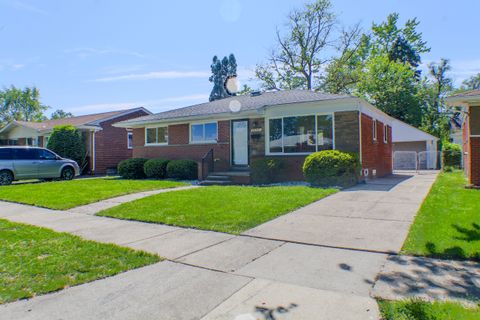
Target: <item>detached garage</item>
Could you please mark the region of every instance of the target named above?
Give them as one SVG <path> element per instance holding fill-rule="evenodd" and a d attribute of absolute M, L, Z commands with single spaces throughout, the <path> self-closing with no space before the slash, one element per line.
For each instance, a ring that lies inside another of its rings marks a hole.
<path fill-rule="evenodd" d="M 392 131 L 394 165 L 394 170 L 408 170 L 431 169 L 437 169 L 438 165 L 439 165 L 438 160 L 437 143 L 439 139 L 436 137 L 399 120 L 392 121 Z"/>

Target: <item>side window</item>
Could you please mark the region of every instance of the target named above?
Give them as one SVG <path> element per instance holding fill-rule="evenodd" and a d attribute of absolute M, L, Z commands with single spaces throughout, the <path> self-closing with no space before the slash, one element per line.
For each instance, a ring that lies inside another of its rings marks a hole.
<path fill-rule="evenodd" d="M 13 158 L 13 150 L 9 148 L 0 148 L 0 160 L 12 160 Z"/>
<path fill-rule="evenodd" d="M 127 132 L 127 147 L 128 149 L 132 149 L 133 147 L 133 132 Z"/>
<path fill-rule="evenodd" d="M 51 152 L 47 150 L 41 149 L 37 149 L 39 157 L 39 159 L 44 160 L 56 160 L 56 155 Z"/>
<path fill-rule="evenodd" d="M 18 160 L 34 160 L 38 159 L 38 153 L 35 151 L 38 149 L 19 148 L 20 149 L 15 149 L 15 159 Z"/>
<path fill-rule="evenodd" d="M 377 120 L 373 120 L 372 130 L 373 134 L 373 141 L 377 141 Z"/>
<path fill-rule="evenodd" d="M 388 126 L 386 125 L 384 125 L 384 143 L 388 143 Z"/>

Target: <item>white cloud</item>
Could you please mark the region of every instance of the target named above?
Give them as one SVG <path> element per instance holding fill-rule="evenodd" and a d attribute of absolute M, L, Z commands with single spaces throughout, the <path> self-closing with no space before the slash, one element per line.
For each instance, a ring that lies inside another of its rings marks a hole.
<path fill-rule="evenodd" d="M 208 101 L 208 94 L 195 94 L 191 95 L 169 97 L 160 99 L 139 101 L 105 103 L 91 104 L 73 107 L 66 107 L 65 110 L 71 112 L 76 115 L 81 115 L 93 113 L 107 112 L 110 111 L 127 109 L 139 107 L 144 107 L 153 112 L 159 112 L 173 109 L 182 105 L 187 105 L 204 102 Z"/>
<path fill-rule="evenodd" d="M 206 78 L 210 76 L 210 72 L 202 71 L 177 71 L 156 71 L 144 73 L 134 73 L 130 74 L 107 77 L 99 78 L 91 80 L 97 82 L 107 82 L 127 80 L 141 80 L 164 79 L 171 79 L 194 78 Z"/>
<path fill-rule="evenodd" d="M 47 15 L 50 14 L 46 11 L 40 8 L 25 2 L 21 1 L 13 1 L 9 2 L 9 5 L 17 9 L 22 10 L 28 11 L 39 14 L 43 15 Z"/>
<path fill-rule="evenodd" d="M 131 56 L 139 58 L 145 58 L 145 55 L 135 51 L 121 50 L 118 49 L 104 48 L 81 47 L 81 48 L 68 49 L 64 52 L 74 54 L 81 58 L 85 58 L 96 55 L 122 55 Z"/>
<path fill-rule="evenodd" d="M 451 71 L 450 69 L 449 76 L 453 79 L 455 86 L 460 86 L 463 81 L 476 74 L 480 73 L 480 59 L 450 59 Z M 420 67 L 425 75 L 429 74 L 428 73 L 428 65 L 432 62 L 439 62 L 437 61 L 429 60 L 425 60 Z"/>

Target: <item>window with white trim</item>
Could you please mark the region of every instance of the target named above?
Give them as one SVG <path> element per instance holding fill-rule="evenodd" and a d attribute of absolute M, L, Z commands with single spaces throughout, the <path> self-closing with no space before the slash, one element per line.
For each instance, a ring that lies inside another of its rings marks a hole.
<path fill-rule="evenodd" d="M 372 123 L 373 140 L 373 141 L 377 141 L 377 120 L 374 119 Z"/>
<path fill-rule="evenodd" d="M 383 127 L 384 129 L 384 133 L 383 137 L 384 143 L 388 143 L 388 125 L 384 125 Z"/>
<path fill-rule="evenodd" d="M 133 149 L 133 132 L 127 132 L 127 148 L 129 149 Z"/>
<path fill-rule="evenodd" d="M 309 153 L 321 150 L 334 149 L 333 136 L 333 114 L 326 115 L 317 115 L 295 116 L 269 119 L 269 134 L 268 147 L 269 153 L 281 153 L 286 154 L 305 153 Z"/>
<path fill-rule="evenodd" d="M 145 139 L 146 145 L 164 145 L 168 144 L 168 129 L 167 125 L 162 127 L 146 128 Z"/>
<path fill-rule="evenodd" d="M 190 143 L 216 143 L 218 136 L 218 126 L 216 122 L 208 122 L 210 123 L 205 123 L 191 124 L 190 129 Z"/>

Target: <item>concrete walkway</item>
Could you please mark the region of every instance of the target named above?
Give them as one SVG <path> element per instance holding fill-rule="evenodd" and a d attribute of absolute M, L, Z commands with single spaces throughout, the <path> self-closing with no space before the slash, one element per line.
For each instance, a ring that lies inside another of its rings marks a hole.
<path fill-rule="evenodd" d="M 420 175 L 397 175 L 387 178 L 378 179 L 366 184 L 343 191 L 311 204 L 292 213 L 270 221 L 244 233 L 246 235 L 264 238 L 342 248 L 385 253 L 395 253 L 399 251 L 407 235 L 410 225 L 436 177 L 435 173 Z"/>
<path fill-rule="evenodd" d="M 69 212 L 76 213 L 88 214 L 93 215 L 100 211 L 114 207 L 119 205 L 123 203 L 129 202 L 150 196 L 162 193 L 190 189 L 200 187 L 193 185 L 191 186 L 179 187 L 146 191 L 129 194 L 113 198 L 108 199 L 90 204 L 73 208 L 67 211 Z"/>
<path fill-rule="evenodd" d="M 29 300 L 0 306 L 0 314 L 8 319 L 136 319 L 295 319 L 379 319 L 378 307 L 371 294 L 377 275 L 382 270 L 388 274 L 389 261 L 386 252 L 398 250 L 419 205 L 434 180 L 435 175 L 382 179 L 342 192 L 260 226 L 240 236 L 153 224 L 120 220 L 81 213 L 56 211 L 0 202 L 0 216 L 13 221 L 23 222 L 68 232 L 93 240 L 112 243 L 159 254 L 169 260 L 160 263 Z M 269 234 L 268 224 L 274 230 Z M 380 232 L 375 228 L 388 228 Z M 338 230 L 338 235 L 328 229 Z M 321 224 L 327 222 L 329 229 Z"/>

